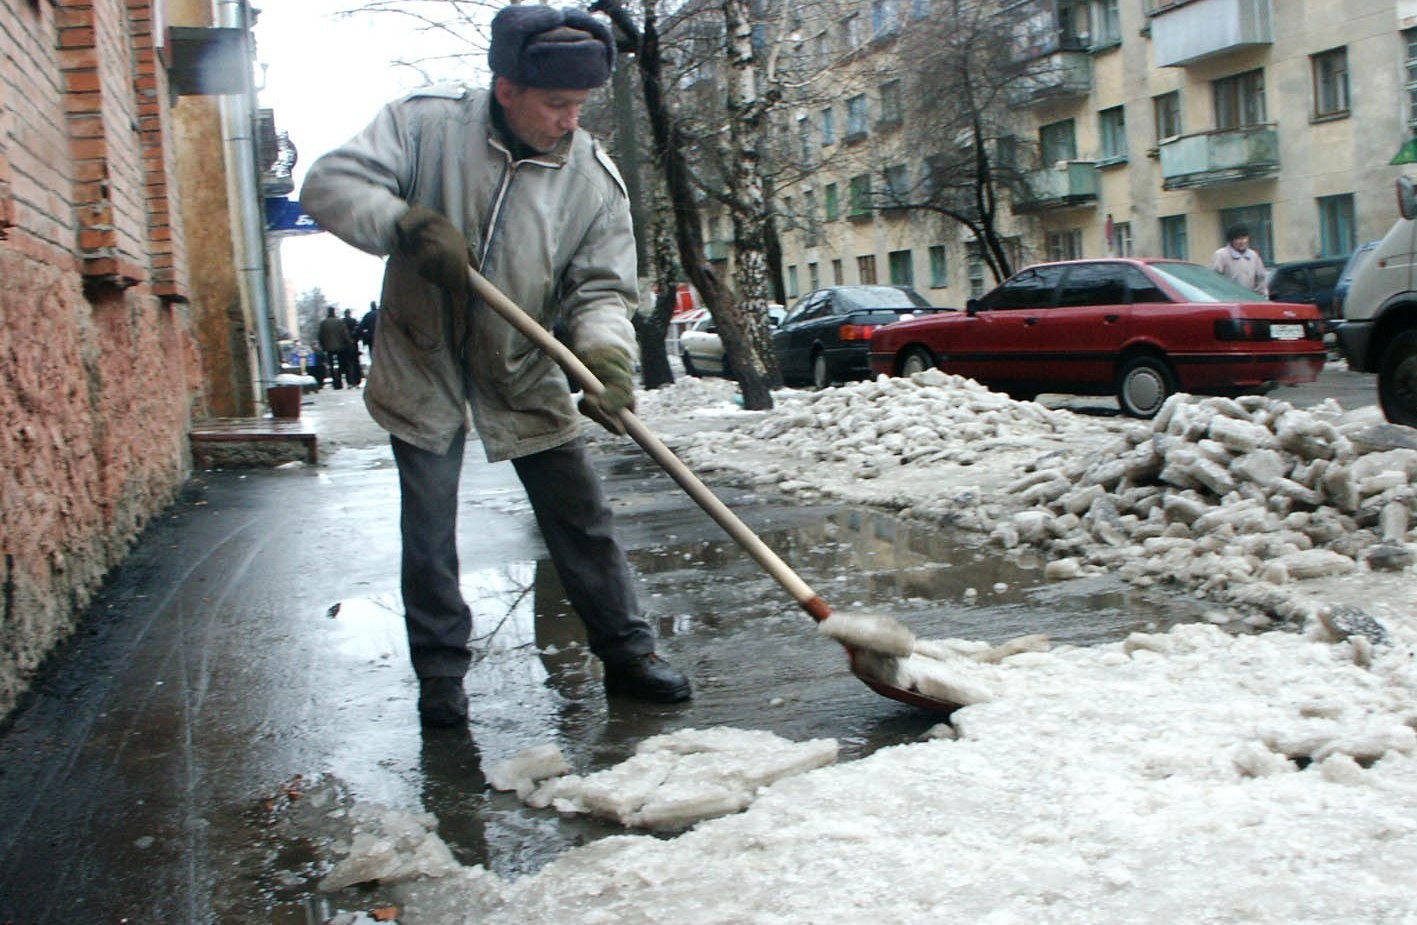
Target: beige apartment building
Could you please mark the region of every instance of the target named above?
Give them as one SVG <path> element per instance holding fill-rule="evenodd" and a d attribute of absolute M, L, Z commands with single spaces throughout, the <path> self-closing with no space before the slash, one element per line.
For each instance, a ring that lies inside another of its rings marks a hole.
<path fill-rule="evenodd" d="M 1001 221 L 1017 266 L 1041 260 L 1112 255 L 1165 256 L 1206 263 L 1230 224 L 1244 221 L 1267 264 L 1343 254 L 1386 231 L 1394 218 L 1393 181 L 1405 169 L 1388 163 L 1417 127 L 1417 0 L 1026 0 L 997 4 L 1021 15 L 1027 33 L 1018 44 L 1043 67 L 1010 94 L 1008 120 L 1032 159 L 1029 191 L 1012 195 Z M 907 174 L 916 177 L 931 154 L 893 128 L 913 116 L 892 77 L 911 67 L 891 35 L 923 17 L 940 16 L 947 0 L 858 0 L 801 24 L 799 51 L 833 63 L 824 69 L 840 96 L 806 102 L 783 127 L 820 166 L 776 189 L 782 215 L 784 283 L 789 299 L 818 286 L 872 281 L 910 283 L 938 305 L 959 305 L 993 286 L 970 231 L 931 212 L 865 206 L 861 187 L 887 188 Z M 855 144 L 851 158 L 832 156 L 849 139 Z M 710 219 L 709 240 L 723 241 Z"/>

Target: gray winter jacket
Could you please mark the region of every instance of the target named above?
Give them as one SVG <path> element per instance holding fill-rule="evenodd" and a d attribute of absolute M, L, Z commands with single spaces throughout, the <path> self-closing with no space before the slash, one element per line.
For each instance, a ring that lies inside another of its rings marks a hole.
<path fill-rule="evenodd" d="M 486 277 L 549 330 L 556 327 L 576 353 L 611 344 L 636 355 L 630 315 L 637 302 L 634 241 L 626 190 L 614 165 L 590 135 L 578 129 L 547 154 L 515 162 L 490 121 L 490 92 L 444 85 L 420 91 L 384 107 L 370 125 L 348 143 L 316 160 L 303 183 L 301 205 L 322 227 L 354 246 L 375 255 L 387 255 L 376 344 L 364 398 L 373 419 L 398 438 L 432 452 L 446 452 L 456 432 L 467 424 L 467 406 L 490 461 L 514 458 L 565 444 L 579 433 L 581 421 L 573 405 L 565 376 L 551 360 L 480 301 L 457 306 L 445 290 L 421 279 L 409 258 L 397 252 L 395 222 L 414 204 L 442 212 L 464 233 Z"/>

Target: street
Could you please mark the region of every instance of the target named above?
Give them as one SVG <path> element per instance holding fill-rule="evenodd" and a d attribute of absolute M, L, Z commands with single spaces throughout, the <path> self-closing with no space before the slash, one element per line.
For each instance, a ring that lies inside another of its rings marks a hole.
<path fill-rule="evenodd" d="M 456 858 L 509 876 L 533 871 L 569 847 L 618 831 L 600 822 L 560 819 L 484 789 L 483 769 L 530 746 L 554 741 L 582 774 L 623 760 L 640 740 L 665 731 L 722 726 L 768 729 L 793 740 L 830 736 L 841 741 L 843 762 L 922 735 L 941 718 L 879 697 L 848 672 L 842 648 L 818 636 L 809 619 L 631 444 L 599 441 L 595 452 L 664 654 L 693 677 L 697 696 L 687 706 L 659 707 L 607 700 L 509 464 L 488 465 L 470 448 L 464 468 L 460 539 L 464 591 L 475 613 L 471 736 L 421 735 L 398 598 L 397 482 L 388 448 L 363 411 L 358 391 L 305 395 L 305 410 L 321 435 L 322 466 L 273 470 L 196 473 L 180 502 L 155 522 L 94 603 L 80 632 L 53 659 L 0 738 L 0 922 L 28 925 L 83 922 L 321 922 L 335 909 L 376 905 L 377 891 L 321 895 L 313 886 L 327 851 L 309 832 L 279 827 L 272 813 L 319 780 L 361 801 L 433 813 Z M 1036 561 L 1006 557 L 876 511 L 793 505 L 740 488 L 714 489 L 832 604 L 875 607 L 922 633 L 995 640 L 1042 631 L 1058 642 L 1092 643 L 1199 618 L 1199 603 L 1100 577 L 1048 586 Z M 1330 368 L 1319 384 L 1276 395 L 1299 404 L 1371 393 L 1371 380 Z"/>

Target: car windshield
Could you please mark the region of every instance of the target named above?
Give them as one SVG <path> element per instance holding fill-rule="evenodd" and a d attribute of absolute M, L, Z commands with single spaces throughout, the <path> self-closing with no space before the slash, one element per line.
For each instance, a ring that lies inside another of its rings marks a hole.
<path fill-rule="evenodd" d="M 862 286 L 840 291 L 839 295 L 843 304 L 850 309 L 897 308 L 904 306 L 929 307 L 930 303 L 922 296 L 912 290 L 888 286 Z"/>
<path fill-rule="evenodd" d="M 1251 302 L 1264 300 L 1259 294 L 1207 267 L 1185 262 L 1175 261 L 1149 264 L 1150 269 L 1177 290 L 1184 301 L 1208 303 L 1225 302 Z"/>

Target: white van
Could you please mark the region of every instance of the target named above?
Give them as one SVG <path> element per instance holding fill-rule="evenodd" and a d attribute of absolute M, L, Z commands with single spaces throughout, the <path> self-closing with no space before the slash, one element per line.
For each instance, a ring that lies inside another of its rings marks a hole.
<path fill-rule="evenodd" d="M 1417 427 L 1417 220 L 1417 193 L 1411 180 L 1404 177 L 1397 180 L 1398 210 L 1401 217 L 1356 270 L 1342 306 L 1342 319 L 1337 331 L 1338 343 L 1352 371 L 1377 373 L 1379 403 L 1390 422 Z"/>

